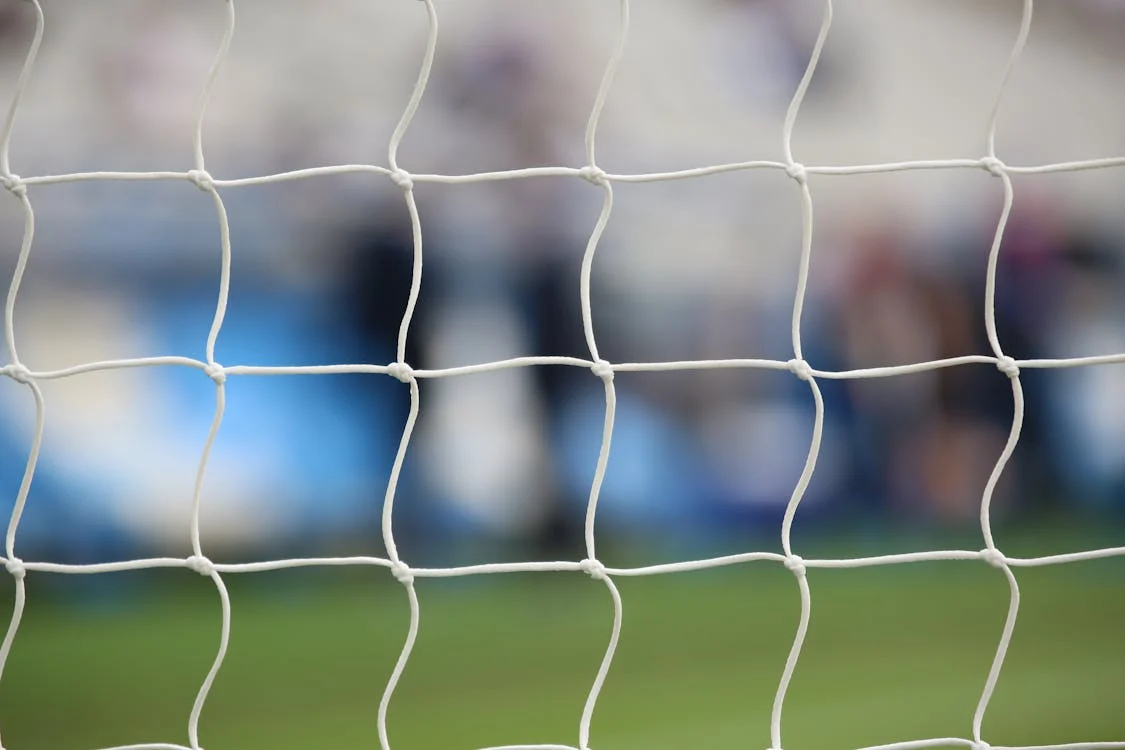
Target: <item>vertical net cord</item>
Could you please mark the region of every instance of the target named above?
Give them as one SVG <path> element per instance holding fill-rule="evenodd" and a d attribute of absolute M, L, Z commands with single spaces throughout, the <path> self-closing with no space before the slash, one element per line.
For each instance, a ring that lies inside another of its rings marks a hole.
<path fill-rule="evenodd" d="M 220 245 L 220 279 L 215 311 L 205 346 L 206 373 L 214 382 L 216 391 L 214 416 L 200 456 L 193 489 L 190 534 L 192 556 L 188 563 L 190 569 L 211 579 L 218 593 L 221 606 L 220 638 L 215 658 L 198 691 L 188 718 L 188 738 L 191 750 L 199 750 L 199 722 L 207 697 L 224 661 L 230 641 L 231 607 L 229 593 L 219 573 L 203 552 L 200 535 L 200 515 L 204 480 L 212 450 L 223 420 L 226 401 L 225 387 L 226 373 L 215 359 L 215 347 L 225 316 L 230 292 L 231 252 L 229 220 L 223 200 L 206 170 L 203 147 L 203 128 L 208 104 L 219 72 L 229 52 L 235 29 L 236 18 L 233 0 L 223 0 L 226 10 L 226 22 L 224 32 L 201 93 L 193 141 L 194 169 L 188 173 L 188 180 L 211 197 L 219 223 Z"/>
<path fill-rule="evenodd" d="M 1013 397 L 1013 418 L 1008 439 L 986 483 L 982 496 L 980 515 L 981 530 L 985 543 L 985 560 L 1003 572 L 1010 589 L 1009 605 L 1002 632 L 981 696 L 972 719 L 973 740 L 979 746 L 985 746 L 982 736 L 983 719 L 995 688 L 1012 638 L 1019 611 L 1020 593 L 1016 577 L 995 543 L 990 522 L 990 511 L 994 490 L 1018 443 L 1024 418 L 1024 397 L 1017 364 L 1003 353 L 997 330 L 995 312 L 995 292 L 998 261 L 1005 230 L 1014 202 L 1014 192 L 1011 178 L 996 155 L 995 142 L 1000 109 L 1011 77 L 1027 43 L 1033 16 L 1033 0 L 1023 0 L 1020 25 L 1000 83 L 990 117 L 987 135 L 985 167 L 1003 182 L 1003 204 L 988 257 L 984 310 L 987 339 L 997 360 L 997 367 L 1010 379 Z"/>
<path fill-rule="evenodd" d="M 592 372 L 603 381 L 606 402 L 601 444 L 588 498 L 584 528 L 586 556 L 581 569 L 592 578 L 603 581 L 613 601 L 614 614 L 610 638 L 584 705 L 579 724 L 579 750 L 588 750 L 591 725 L 598 699 L 613 661 L 619 640 L 623 621 L 623 606 L 619 590 L 597 558 L 595 543 L 595 524 L 597 504 L 607 468 L 613 435 L 616 406 L 613 366 L 601 358 L 596 342 L 592 315 L 591 280 L 594 257 L 609 220 L 613 206 L 613 187 L 596 162 L 596 145 L 598 126 L 627 44 L 630 24 L 630 0 L 619 0 L 619 33 L 605 68 L 588 120 L 584 138 L 587 162 L 583 169 L 585 179 L 603 190 L 604 195 L 602 207 L 585 249 L 580 272 L 580 299 L 583 329 L 593 363 Z"/>
<path fill-rule="evenodd" d="M 5 535 L 4 550 L 6 559 L 5 568 L 14 577 L 15 593 L 12 614 L 3 639 L 0 643 L 0 681 L 16 637 L 26 605 L 26 572 L 15 550 L 16 534 L 35 472 L 41 448 L 45 419 L 45 406 L 41 389 L 20 362 L 15 342 L 14 314 L 17 297 L 29 259 L 34 236 L 35 218 L 26 187 L 10 167 L 10 145 L 19 104 L 30 78 L 44 34 L 45 20 L 40 0 L 31 0 L 35 16 L 35 27 L 0 134 L 0 179 L 9 192 L 20 201 L 24 219 L 20 249 L 5 303 L 4 334 L 9 361 L 6 369 L 13 378 L 27 385 L 32 393 L 35 405 L 35 424 L 27 460 Z M 4 747 L 0 734 L 0 750 Z"/>
<path fill-rule="evenodd" d="M 377 718 L 377 732 L 381 749 L 390 750 L 387 723 L 389 704 L 410 657 L 419 632 L 420 608 L 412 571 L 400 558 L 393 534 L 393 508 L 398 483 L 420 409 L 420 394 L 418 382 L 406 360 L 407 339 L 411 322 L 420 292 L 423 267 L 423 247 L 421 222 L 414 191 L 413 180 L 408 173 L 400 169 L 397 160 L 397 151 L 419 107 L 432 71 L 438 38 L 439 26 L 435 7 L 432 0 L 423 0 L 428 24 L 424 53 L 416 83 L 402 115 L 391 136 L 388 146 L 388 161 L 391 179 L 402 189 L 411 222 L 413 250 L 412 279 L 408 299 L 399 328 L 394 372 L 399 379 L 408 384 L 410 401 L 409 411 L 389 478 L 383 504 L 381 530 L 393 574 L 405 587 L 409 604 L 409 622 L 407 635 L 378 705 Z"/>
<path fill-rule="evenodd" d="M 792 314 L 791 333 L 794 358 L 789 364 L 794 375 L 808 383 L 815 405 L 814 423 L 807 458 L 783 516 L 781 534 L 786 566 L 796 577 L 800 600 L 800 613 L 797 629 L 775 694 L 770 720 L 771 749 L 782 750 L 781 722 L 785 698 L 801 653 L 811 618 L 811 596 L 804 562 L 792 551 L 791 532 L 794 518 L 814 472 L 823 434 L 824 406 L 821 391 L 803 355 L 801 339 L 801 322 L 811 260 L 813 233 L 813 203 L 805 167 L 794 160 L 792 152 L 792 134 L 801 105 L 815 72 L 831 28 L 833 13 L 832 0 L 825 0 L 820 29 L 806 68 L 788 108 L 783 125 L 783 149 L 787 173 L 799 186 L 801 194 L 802 236 L 796 289 Z"/>

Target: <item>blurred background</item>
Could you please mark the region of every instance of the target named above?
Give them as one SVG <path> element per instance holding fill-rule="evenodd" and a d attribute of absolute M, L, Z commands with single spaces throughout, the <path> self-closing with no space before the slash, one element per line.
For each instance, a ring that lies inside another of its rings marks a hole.
<path fill-rule="evenodd" d="M 601 356 L 613 362 L 792 356 L 789 331 L 801 236 L 799 190 L 772 169 L 648 184 L 615 184 L 615 210 L 593 266 L 593 317 Z M 421 414 L 396 497 L 395 532 L 401 554 L 415 566 L 584 557 L 580 533 L 605 415 L 602 384 L 583 368 L 538 367 L 421 382 Z M 598 517 L 599 558 L 616 566 L 780 547 L 779 521 L 807 455 L 814 413 L 808 388 L 787 373 L 718 370 L 617 374 L 618 420 Z M 984 273 L 1003 191 L 984 170 L 809 177 L 815 208 L 812 264 L 802 329 L 806 360 L 819 369 L 855 369 L 990 352 L 984 332 Z M 219 287 L 219 227 L 211 199 L 186 182 L 93 182 L 32 187 L 37 235 L 14 318 L 20 359 L 36 371 L 110 358 L 179 355 L 202 359 Z M 391 362 L 412 273 L 410 226 L 400 191 L 379 175 L 357 174 L 224 189 L 234 251 L 230 305 L 215 355 L 226 366 Z M 408 408 L 407 388 L 387 376 L 234 377 L 227 381 L 228 407 L 203 486 L 202 545 L 216 561 L 344 554 L 385 555 L 378 526 L 386 483 Z M 32 603 L 0 685 L 0 727 L 9 750 L 176 740 L 214 648 L 217 605 L 208 583 L 177 573 L 28 577 Z M 203 125 L 208 170 L 220 179 L 334 164 L 387 164 L 386 145 L 415 82 L 428 24 L 420 3 L 347 0 L 239 0 L 237 29 Z M 821 381 L 827 415 L 820 459 L 793 531 L 799 554 L 871 554 L 952 546 L 980 548 L 979 500 L 1013 420 L 1010 385 L 992 365 L 868 381 Z M 793 691 L 793 732 L 815 747 L 846 747 L 942 734 L 964 736 L 1008 606 L 1005 582 L 985 566 L 936 563 L 905 571 L 813 572 L 815 624 Z M 16 540 L 21 558 L 79 563 L 187 553 L 192 484 L 214 408 L 214 385 L 194 369 L 145 368 L 46 381 L 44 450 Z M 822 6 L 810 0 L 651 0 L 634 4 L 630 39 L 597 136 L 598 162 L 607 172 L 640 173 L 782 156 L 782 119 L 817 34 Z M 189 170 L 199 93 L 225 25 L 224 5 L 173 0 L 50 0 L 42 49 L 12 137 L 12 170 L 25 176 L 103 170 Z M 1019 24 L 1019 1 L 851 0 L 842 3 L 792 138 L 798 162 L 835 165 L 983 156 L 990 110 Z M 542 178 L 449 186 L 417 184 L 427 263 L 406 357 L 414 367 L 443 368 L 523 355 L 589 356 L 580 326 L 579 267 L 603 194 L 577 178 Z M 403 747 L 465 747 L 516 741 L 569 741 L 609 630 L 609 600 L 587 581 L 551 583 L 423 582 L 423 636 L 391 715 Z M 398 158 L 414 174 L 584 164 L 584 124 L 618 30 L 618 4 L 601 0 L 437 2 L 440 36 L 431 83 Z M 623 583 L 628 626 L 596 725 L 611 747 L 728 747 L 748 736 L 764 744 L 769 705 L 799 611 L 788 573 L 735 571 Z M 405 601 L 392 585 L 367 602 L 372 572 L 337 571 L 233 581 L 235 642 L 202 722 L 206 747 L 373 746 L 375 707 L 405 630 Z M 1016 200 L 999 259 L 996 316 L 1002 346 L 1014 358 L 1086 356 L 1124 351 L 1125 168 L 1014 176 Z M 1011 554 L 1038 555 L 1121 544 L 1125 520 L 1125 371 L 1118 366 L 1021 372 L 1028 406 L 1021 441 L 992 503 L 998 545 Z M 1125 738 L 1122 565 L 1110 562 L 1024 573 L 1026 605 L 994 713 L 1009 744 Z M 1028 46 L 1010 81 L 997 128 L 997 156 L 1018 166 L 1125 154 L 1125 6 L 1113 1 L 1039 2 Z M 23 472 L 35 414 L 25 387 L 0 381 L 0 516 L 10 511 Z M 35 24 L 30 5 L 0 0 L 0 94 L 8 101 Z M 0 277 L 12 271 L 23 230 L 20 205 L 0 200 Z"/>

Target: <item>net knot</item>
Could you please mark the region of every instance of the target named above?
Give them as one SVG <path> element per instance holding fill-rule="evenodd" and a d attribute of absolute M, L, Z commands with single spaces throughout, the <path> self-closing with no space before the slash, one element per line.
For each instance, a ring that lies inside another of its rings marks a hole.
<path fill-rule="evenodd" d="M 1019 376 L 1020 370 L 1015 360 L 1008 356 L 1001 356 L 996 360 L 996 365 L 999 371 L 1011 378 L 1015 378 Z"/>
<path fill-rule="evenodd" d="M 207 376 L 217 385 L 221 385 L 225 383 L 227 377 L 225 369 L 221 364 L 213 362 L 206 365 L 204 369 Z"/>
<path fill-rule="evenodd" d="M 193 555 L 184 560 L 188 569 L 202 576 L 211 577 L 215 571 L 214 563 L 204 556 L 198 555 Z"/>
<path fill-rule="evenodd" d="M 787 362 L 787 367 L 789 371 L 803 381 L 810 381 L 812 378 L 812 370 L 808 362 L 802 359 L 792 359 Z"/>
<path fill-rule="evenodd" d="M 606 580 L 608 577 L 605 567 L 599 560 L 589 558 L 582 560 L 579 564 L 580 570 L 595 580 Z"/>
<path fill-rule="evenodd" d="M 608 184 L 608 178 L 606 172 L 596 165 L 588 165 L 581 168 L 578 173 L 580 177 L 592 184 L 598 186 L 604 186 Z"/>
<path fill-rule="evenodd" d="M 996 568 L 1004 568 L 1006 565 L 1006 557 L 999 550 L 992 548 L 987 548 L 980 551 L 980 557 L 983 561 Z"/>
<path fill-rule="evenodd" d="M 410 173 L 401 169 L 397 168 L 389 172 L 389 176 L 392 182 L 401 189 L 405 191 L 413 190 L 414 182 Z"/>
<path fill-rule="evenodd" d="M 393 561 L 390 567 L 390 571 L 397 581 L 405 585 L 411 585 L 414 581 L 414 575 L 412 569 L 405 563 L 401 561 Z"/>
<path fill-rule="evenodd" d="M 17 557 L 12 557 L 5 562 L 5 567 L 8 573 L 12 575 L 17 581 L 25 578 L 26 573 L 26 569 L 22 560 Z"/>
<path fill-rule="evenodd" d="M 991 745 L 984 741 L 974 741 L 971 746 L 972 750 L 991 750 Z"/>
<path fill-rule="evenodd" d="M 799 163 L 790 163 L 785 169 L 787 176 L 801 184 L 805 184 L 807 181 L 807 172 L 805 166 Z"/>
<path fill-rule="evenodd" d="M 386 369 L 387 374 L 397 379 L 403 383 L 410 383 L 414 378 L 414 371 L 411 366 L 404 362 L 395 362 L 388 365 Z"/>
<path fill-rule="evenodd" d="M 4 366 L 0 371 L 17 382 L 23 384 L 29 384 L 32 380 L 32 376 L 30 370 L 22 364 L 15 363 Z"/>
<path fill-rule="evenodd" d="M 27 188 L 21 177 L 13 173 L 4 175 L 0 175 L 0 182 L 6 190 L 18 197 L 24 197 L 27 193 Z"/>
<path fill-rule="evenodd" d="M 1005 173 L 1006 166 L 1001 160 L 994 156 L 985 156 L 979 162 L 981 167 L 994 176 L 999 177 Z"/>
<path fill-rule="evenodd" d="M 596 376 L 607 382 L 613 380 L 614 376 L 614 371 L 612 366 L 608 361 L 598 359 L 591 367 L 591 372 Z"/>
<path fill-rule="evenodd" d="M 807 569 L 803 559 L 799 556 L 795 555 L 790 555 L 785 558 L 784 564 L 786 568 L 799 578 L 805 578 L 807 571 Z"/>
<path fill-rule="evenodd" d="M 198 169 L 194 169 L 187 172 L 186 176 L 188 180 L 199 189 L 208 192 L 212 191 L 214 188 L 213 180 L 210 174 L 206 170 Z"/>

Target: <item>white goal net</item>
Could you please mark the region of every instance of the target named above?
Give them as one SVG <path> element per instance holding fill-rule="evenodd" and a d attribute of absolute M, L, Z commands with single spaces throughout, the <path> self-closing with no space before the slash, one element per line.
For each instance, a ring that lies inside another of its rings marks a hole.
<path fill-rule="evenodd" d="M 35 30 L 0 129 L 0 180 L 22 217 L 22 239 L 6 297 L 4 320 L 6 363 L 1 372 L 21 387 L 19 398 L 35 409 L 28 458 L 7 528 L 1 562 L 15 582 L 14 608 L 0 644 L 0 677 L 26 626 L 24 612 L 40 574 L 89 575 L 147 569 L 188 569 L 210 580 L 219 592 L 222 637 L 189 713 L 186 744 L 166 742 L 122 746 L 132 750 L 206 747 L 205 705 L 239 625 L 225 583 L 232 576 L 301 567 L 360 566 L 383 569 L 400 583 L 411 612 L 401 651 L 379 703 L 375 726 L 382 750 L 396 747 L 387 723 L 401 676 L 410 669 L 412 650 L 425 619 L 416 590 L 418 579 L 500 575 L 514 572 L 585 574 L 607 590 L 606 617 L 613 627 L 600 664 L 590 666 L 591 684 L 572 745 L 532 744 L 507 747 L 546 750 L 587 750 L 600 745 L 592 726 L 603 687 L 611 679 L 628 605 L 616 585 L 624 577 L 655 576 L 727 566 L 783 566 L 800 595 L 800 617 L 783 670 L 778 675 L 768 738 L 761 738 L 760 747 L 786 749 L 786 694 L 800 668 L 806 635 L 815 618 L 816 591 L 806 579 L 808 570 L 904 566 L 922 562 L 975 561 L 995 569 L 1008 583 L 1007 615 L 965 736 L 910 739 L 877 746 L 882 750 L 940 747 L 989 748 L 985 722 L 994 689 L 1002 682 L 1006 655 L 1020 621 L 1020 570 L 1125 555 L 1125 545 L 1027 558 L 1007 555 L 992 535 L 992 497 L 1020 440 L 1025 417 L 1023 377 L 1031 370 L 1096 367 L 1125 363 L 1125 353 L 1025 360 L 1011 356 L 996 321 L 996 280 L 1006 228 L 1020 197 L 1015 182 L 1022 176 L 1125 169 L 1125 156 L 1033 163 L 1010 163 L 996 126 L 1004 113 L 1005 93 L 1033 29 L 1033 1 L 1023 0 L 1006 64 L 996 77 L 995 97 L 979 132 L 979 149 L 960 158 L 927 158 L 879 163 L 838 164 L 810 162 L 793 144 L 809 85 L 815 85 L 822 56 L 834 40 L 833 1 L 825 0 L 815 41 L 776 134 L 783 158 L 706 164 L 667 171 L 616 172 L 599 162 L 599 127 L 614 95 L 615 74 L 629 55 L 631 2 L 619 0 L 613 40 L 586 120 L 584 152 L 576 163 L 457 174 L 420 173 L 398 152 L 422 106 L 442 42 L 440 1 L 422 0 L 408 9 L 425 20 L 425 43 L 417 74 L 381 161 L 320 166 L 252 176 L 226 176 L 226 165 L 210 156 L 206 137 L 207 105 L 235 41 L 237 0 L 214 1 L 224 10 L 224 31 L 195 114 L 193 161 L 182 170 L 22 173 L 17 155 L 22 97 L 34 85 L 40 48 L 52 31 L 39 0 L 31 0 Z M 613 452 L 619 393 L 614 378 L 626 372 L 774 371 L 798 380 L 815 415 L 810 443 L 782 514 L 780 552 L 752 551 L 634 567 L 613 567 L 599 557 L 598 502 Z M 396 495 L 419 418 L 428 409 L 419 387 L 425 381 L 541 367 L 583 369 L 604 388 L 604 422 L 584 515 L 582 559 L 423 567 L 400 553 L 396 540 Z M 636 183 L 690 183 L 717 175 L 751 172 L 785 175 L 800 207 L 800 226 L 774 228 L 799 234 L 799 262 L 787 288 L 792 289 L 789 357 L 624 361 L 609 361 L 600 348 L 595 317 L 598 249 L 615 222 L 615 190 Z M 857 175 L 958 171 L 988 174 L 999 212 L 990 247 L 982 251 L 984 304 L 980 311 L 991 352 L 884 366 L 829 370 L 807 355 L 803 321 L 811 266 L 830 242 L 813 230 L 819 183 L 845 182 Z M 978 498 L 980 547 L 841 558 L 806 558 L 790 538 L 807 491 L 817 474 L 826 416 L 822 387 L 828 382 L 884 379 L 968 367 L 995 367 L 1010 383 L 1012 418 L 1007 438 Z M 396 379 L 409 394 L 409 410 L 389 472 L 380 521 L 386 556 L 297 557 L 231 564 L 213 561 L 200 511 L 211 503 L 208 474 L 218 452 L 211 449 L 223 431 L 232 380 L 300 375 L 328 379 L 346 374 Z M 18 333 L 21 291 L 37 256 L 37 193 L 48 186 L 76 183 L 109 185 L 129 182 L 189 184 L 208 196 L 218 222 L 213 244 L 220 270 L 217 299 L 201 358 L 160 356 L 84 361 L 55 369 L 37 369 Z M 392 359 L 381 363 L 273 365 L 216 360 L 232 285 L 231 266 L 240 249 L 231 232 L 238 210 L 228 211 L 231 197 L 246 188 L 361 174 L 394 185 L 409 213 L 413 271 Z M 26 559 L 21 554 L 21 519 L 33 501 L 43 437 L 57 415 L 43 386 L 50 381 L 87 378 L 102 371 L 147 371 L 151 368 L 182 368 L 214 383 L 214 412 L 196 471 L 188 522 L 191 554 L 83 564 Z M 574 294 L 579 300 L 586 356 L 514 356 L 450 367 L 424 369 L 408 358 L 414 319 L 424 305 L 428 233 L 425 208 L 415 192 L 435 184 L 457 192 L 471 185 L 535 179 L 582 182 L 601 200 L 596 221 L 583 231 L 587 239 Z M 1023 750 L 1108 750 L 1125 747 L 1125 737 L 1105 737 L 1104 741 L 1028 746 Z M 333 55 L 330 40 L 319 54 Z"/>

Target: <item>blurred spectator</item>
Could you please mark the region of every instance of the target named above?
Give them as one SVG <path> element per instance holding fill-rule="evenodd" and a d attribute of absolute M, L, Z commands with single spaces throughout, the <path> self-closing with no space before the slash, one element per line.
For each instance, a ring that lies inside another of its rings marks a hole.
<path fill-rule="evenodd" d="M 1063 497 L 1101 509 L 1111 509 L 1119 513 L 1125 508 L 1121 495 L 1125 488 L 1125 384 L 1118 365 L 1069 368 L 1052 373 L 1049 378 L 1048 409 L 1052 422 L 1048 437 L 1055 468 L 1062 480 Z M 1044 347 L 1053 357 L 1084 357 L 1125 352 L 1125 332 L 1120 325 L 1125 311 L 1119 291 L 1123 280 L 1120 241 L 1114 243 L 1097 236 L 1073 236 L 1066 249 L 1059 280 L 1060 300 L 1044 330 Z"/>

